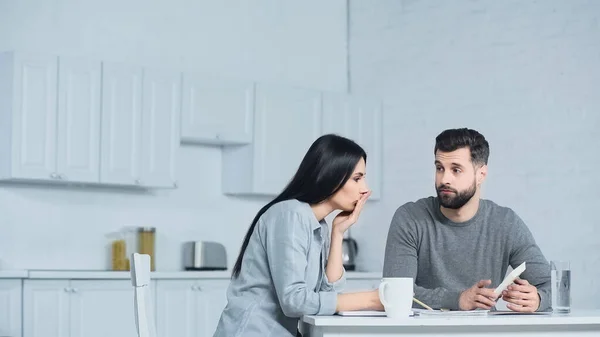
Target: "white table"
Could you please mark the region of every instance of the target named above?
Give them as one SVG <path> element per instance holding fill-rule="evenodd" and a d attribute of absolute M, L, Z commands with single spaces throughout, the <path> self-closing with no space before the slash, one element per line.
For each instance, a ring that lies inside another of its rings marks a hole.
<path fill-rule="evenodd" d="M 421 337 L 446 336 L 504 336 L 509 337 L 525 336 L 529 337 L 556 336 L 588 336 L 600 337 L 600 310 L 595 311 L 574 311 L 568 315 L 538 315 L 463 317 L 412 317 L 404 319 L 395 319 L 384 317 L 352 317 L 330 316 L 305 316 L 302 320 L 304 337 L 334 337 L 383 336 L 417 336 Z"/>

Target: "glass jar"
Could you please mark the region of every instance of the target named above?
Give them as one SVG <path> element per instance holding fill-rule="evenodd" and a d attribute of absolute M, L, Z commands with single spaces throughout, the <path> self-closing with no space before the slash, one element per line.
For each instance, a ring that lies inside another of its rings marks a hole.
<path fill-rule="evenodd" d="M 146 254 L 150 256 L 151 267 L 151 271 L 155 271 L 155 235 L 156 229 L 153 227 L 138 227 L 138 252 L 141 254 Z"/>
<path fill-rule="evenodd" d="M 129 270 L 129 263 L 127 256 L 127 252 L 128 246 L 126 242 L 126 233 L 122 232 L 115 232 L 107 235 L 110 240 L 110 246 L 111 264 L 110 268 L 115 271 L 125 271 Z"/>

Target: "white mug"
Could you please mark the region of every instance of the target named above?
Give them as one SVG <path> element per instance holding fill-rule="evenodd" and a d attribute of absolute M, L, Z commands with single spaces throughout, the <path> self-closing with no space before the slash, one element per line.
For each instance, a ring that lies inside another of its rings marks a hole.
<path fill-rule="evenodd" d="M 404 318 L 409 317 L 412 313 L 412 303 L 414 287 L 414 282 L 412 277 L 389 277 L 387 278 L 383 278 L 379 287 L 379 294 L 380 300 L 384 307 L 387 316 L 393 318 Z"/>

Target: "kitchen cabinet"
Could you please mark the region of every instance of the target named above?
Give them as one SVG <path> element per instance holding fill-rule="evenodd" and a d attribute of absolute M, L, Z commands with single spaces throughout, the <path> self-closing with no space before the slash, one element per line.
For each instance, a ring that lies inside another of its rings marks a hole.
<path fill-rule="evenodd" d="M 381 196 L 383 171 L 382 144 L 382 105 L 381 101 L 373 99 L 353 96 L 339 93 L 328 92 L 323 94 L 323 134 L 331 133 L 335 133 L 353 140 L 363 147 L 367 154 L 367 181 L 372 193 L 369 200 L 379 200 Z"/>
<path fill-rule="evenodd" d="M 102 120 L 101 169 L 100 182 L 105 184 L 126 185 L 136 185 L 141 183 L 141 148 L 142 108 L 142 87 L 143 81 L 142 76 L 143 68 L 122 64 L 105 62 L 103 66 L 102 99 Z"/>
<path fill-rule="evenodd" d="M 146 188 L 176 187 L 176 156 L 180 140 L 181 72 L 124 65 L 83 58 L 16 52 L 0 53 L 0 150 L 8 156 L 0 165 L 0 180 L 141 186 Z"/>
<path fill-rule="evenodd" d="M 21 337 L 22 315 L 21 317 L 22 307 L 21 297 L 22 291 L 22 279 L 0 279 L 0 336 Z"/>
<path fill-rule="evenodd" d="M 177 187 L 176 174 L 176 166 L 178 149 L 180 142 L 181 83 L 181 73 L 162 69 L 145 69 L 143 75 L 142 116 L 141 179 L 140 185 L 155 187 Z"/>
<path fill-rule="evenodd" d="M 316 90 L 294 87 L 261 83 L 257 83 L 255 90 L 255 103 L 252 144 L 236 147 L 224 147 L 222 156 L 223 168 L 222 184 L 224 193 L 234 195 L 276 195 L 282 190 L 292 177 L 309 147 L 321 133 L 321 93 Z"/>
<path fill-rule="evenodd" d="M 11 180 L 27 180 L 89 182 L 97 182 L 99 178 L 99 136 L 101 63 L 84 59 L 37 54 L 8 52 L 0 55 L 0 103 L 1 133 L 0 146 L 7 155 L 0 171 L 0 178 Z"/>
<path fill-rule="evenodd" d="M 103 68 L 102 140 L 101 147 L 101 175 L 100 182 L 104 184 L 161 188 L 176 187 L 176 167 L 179 138 L 181 79 L 180 73 L 163 70 L 150 69 L 124 64 L 105 62 Z"/>
<path fill-rule="evenodd" d="M 181 125 L 181 142 L 191 144 L 220 145 L 242 145 L 251 143 L 253 134 L 254 96 L 254 83 L 250 81 L 242 81 L 222 78 L 210 75 L 202 75 L 194 73 L 183 73 L 183 91 Z"/>
<path fill-rule="evenodd" d="M 66 336 L 75 337 L 111 336 L 118 337 L 130 337 L 136 335 L 133 305 L 133 289 L 130 280 L 25 280 L 23 294 L 23 337 L 62 337 Z"/>
<path fill-rule="evenodd" d="M 0 336 L 23 337 L 51 337 L 136 336 L 134 310 L 134 289 L 127 273 L 116 272 L 44 271 L 42 277 L 38 271 L 20 279 L 0 278 Z M 213 335 L 223 310 L 227 304 L 226 293 L 230 282 L 229 273 L 216 274 L 200 272 L 157 272 L 152 275 L 150 300 L 154 309 L 155 320 L 158 336 L 209 337 Z M 380 273 L 347 272 L 347 286 L 344 292 L 376 289 L 380 281 Z"/>
<path fill-rule="evenodd" d="M 255 88 L 254 107 L 253 143 L 243 146 L 223 148 L 223 170 L 222 183 L 224 193 L 232 195 L 261 195 L 276 196 L 292 178 L 310 145 L 322 134 L 335 133 L 354 140 L 364 148 L 367 153 L 367 181 L 373 192 L 369 200 L 377 200 L 381 198 L 383 166 L 382 149 L 382 102 L 375 99 L 287 86 L 257 83 Z"/>
<path fill-rule="evenodd" d="M 219 321 L 221 313 L 227 304 L 226 291 L 230 280 L 157 280 L 156 295 L 157 327 L 157 335 L 162 336 L 203 337 L 208 337 L 213 335 Z"/>
<path fill-rule="evenodd" d="M 101 61 L 66 57 L 59 57 L 58 98 L 56 170 L 60 180 L 65 180 L 71 182 L 95 183 L 99 181 L 100 106 L 101 92 Z"/>

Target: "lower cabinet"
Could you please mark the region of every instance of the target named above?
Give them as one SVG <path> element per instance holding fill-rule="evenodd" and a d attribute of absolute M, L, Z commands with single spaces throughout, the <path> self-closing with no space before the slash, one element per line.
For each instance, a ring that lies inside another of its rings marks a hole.
<path fill-rule="evenodd" d="M 133 306 L 133 288 L 130 280 L 25 280 L 23 296 L 23 337 L 127 337 L 136 336 L 135 322 Z"/>
<path fill-rule="evenodd" d="M 22 318 L 21 314 L 22 310 L 22 304 L 21 300 L 22 292 L 22 279 L 4 279 L 0 281 L 0 337 L 21 337 L 22 322 Z"/>
<path fill-rule="evenodd" d="M 206 337 L 213 336 L 222 311 L 226 305 L 226 291 L 230 280 L 157 280 L 156 292 L 157 328 L 157 336 Z"/>
<path fill-rule="evenodd" d="M 0 337 L 128 337 L 137 336 L 135 324 L 133 287 L 129 279 L 90 279 L 86 280 L 72 279 L 19 279 L 17 280 L 0 280 Z M 151 283 L 157 336 L 198 337 L 210 337 L 214 334 L 222 311 L 226 305 L 226 292 L 230 281 L 227 277 L 216 279 L 153 279 Z M 346 291 L 372 290 L 378 287 L 380 278 L 356 278 L 348 277 Z"/>

